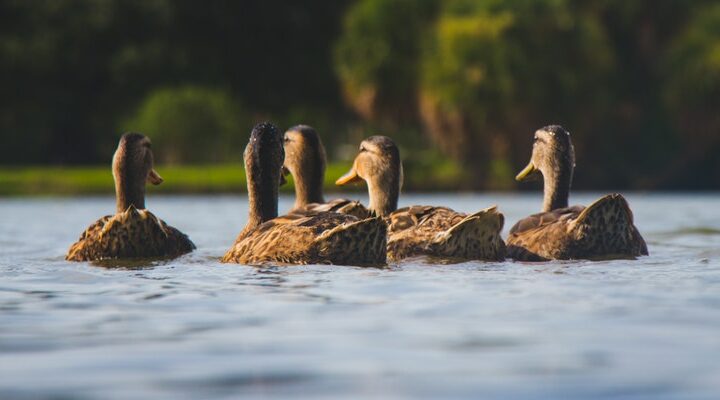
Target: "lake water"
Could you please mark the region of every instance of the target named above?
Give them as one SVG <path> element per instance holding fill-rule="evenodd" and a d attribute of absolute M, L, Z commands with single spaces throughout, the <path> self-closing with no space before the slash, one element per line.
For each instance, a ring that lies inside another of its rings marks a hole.
<path fill-rule="evenodd" d="M 418 259 L 379 269 L 327 266 L 253 268 L 216 262 L 244 225 L 246 214 L 245 196 L 205 196 L 149 197 L 148 207 L 172 225 L 187 233 L 199 248 L 196 252 L 178 259 L 137 268 L 114 269 L 63 261 L 64 252 L 88 224 L 114 209 L 113 198 L 0 199 L 0 399 L 40 399 L 339 398 L 525 398 L 720 399 L 720 194 L 631 194 L 627 196 L 652 255 L 635 261 L 522 263 L 473 262 L 436 266 Z M 506 230 L 519 218 L 540 208 L 540 193 L 526 194 L 491 194 L 403 195 L 401 204 L 444 204 L 467 213 L 497 203 L 506 216 Z M 577 194 L 571 202 L 586 205 L 600 194 Z M 280 209 L 287 210 L 291 199 L 283 196 Z"/>

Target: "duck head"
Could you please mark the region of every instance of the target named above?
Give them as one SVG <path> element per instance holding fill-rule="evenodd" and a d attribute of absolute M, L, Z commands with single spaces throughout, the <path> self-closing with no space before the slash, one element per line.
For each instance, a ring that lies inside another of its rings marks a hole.
<path fill-rule="evenodd" d="M 542 176 L 544 183 L 544 198 L 543 211 L 549 211 L 559 208 L 567 207 L 570 187 L 572 182 L 573 173 L 575 165 L 575 155 L 569 132 L 559 125 L 551 125 L 540 129 L 535 132 L 531 159 L 527 166 L 516 176 L 516 181 L 524 181 L 535 177 Z"/>
<path fill-rule="evenodd" d="M 317 132 L 312 127 L 305 125 L 298 125 L 285 132 L 284 141 L 285 160 L 283 166 L 283 175 L 292 174 L 294 179 L 296 196 L 294 208 L 300 208 L 310 203 L 325 203 L 322 190 L 326 166 L 326 155 L 324 147 Z"/>
<path fill-rule="evenodd" d="M 336 185 L 344 185 L 363 180 L 367 183 L 370 200 L 369 208 L 379 216 L 385 216 L 396 210 L 399 194 L 403 180 L 403 170 L 398 147 L 388 136 L 373 136 L 364 140 L 361 144 L 350 171 L 336 181 Z"/>
<path fill-rule="evenodd" d="M 121 138 L 117 149 L 114 154 L 112 168 L 116 191 L 117 213 L 125 212 L 131 205 L 138 209 L 145 209 L 145 186 L 147 182 L 156 185 L 162 184 L 163 179 L 153 168 L 154 162 L 150 139 L 142 134 L 133 132 L 124 134 Z"/>

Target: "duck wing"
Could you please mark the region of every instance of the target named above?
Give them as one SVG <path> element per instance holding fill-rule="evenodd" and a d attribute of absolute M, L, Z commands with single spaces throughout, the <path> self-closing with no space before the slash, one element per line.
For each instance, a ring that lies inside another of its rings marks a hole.
<path fill-rule="evenodd" d="M 568 207 L 540 213 L 534 214 L 520 220 L 510 229 L 510 234 L 517 234 L 551 224 L 560 221 L 570 220 L 576 218 L 585 208 L 584 206 L 576 205 L 577 206 Z"/>
<path fill-rule="evenodd" d="M 385 221 L 389 224 L 388 239 L 388 258 L 395 260 L 421 255 L 448 258 L 494 260 L 502 259 L 505 255 L 505 247 L 500 234 L 505 219 L 494 206 L 470 215 L 460 213 L 445 207 L 421 206 L 413 206 L 400 209 L 390 214 Z"/>
<path fill-rule="evenodd" d="M 504 220 L 504 216 L 494 206 L 467 216 L 449 229 L 438 233 L 428 247 L 430 254 L 466 259 L 491 260 L 504 260 L 506 252 L 505 244 L 501 236 Z"/>
<path fill-rule="evenodd" d="M 648 255 L 647 245 L 634 224 L 633 214 L 625 198 L 621 194 L 613 193 L 602 197 L 586 208 L 571 224 L 571 228 L 578 241 L 581 241 L 590 257 L 607 255 L 614 256 L 633 256 Z"/>
<path fill-rule="evenodd" d="M 445 207 L 427 206 L 411 206 L 398 209 L 392 213 L 386 218 L 389 229 L 389 234 L 396 234 L 409 229 L 421 229 L 424 231 L 433 231 L 437 232 L 447 230 L 464 219 L 466 215 Z"/>

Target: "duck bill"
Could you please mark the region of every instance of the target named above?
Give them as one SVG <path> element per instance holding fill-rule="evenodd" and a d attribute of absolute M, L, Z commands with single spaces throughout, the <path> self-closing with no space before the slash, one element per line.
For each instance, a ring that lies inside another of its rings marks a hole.
<path fill-rule="evenodd" d="M 342 186 L 350 183 L 357 182 L 361 181 L 362 179 L 357 173 L 356 169 L 353 167 L 351 170 L 344 175 L 338 179 L 336 180 L 335 184 L 339 186 Z"/>
<path fill-rule="evenodd" d="M 288 169 L 284 166 L 282 166 L 280 176 L 280 180 L 279 185 L 282 186 L 286 184 L 287 183 L 287 179 L 286 178 L 290 173 L 289 169 Z"/>
<path fill-rule="evenodd" d="M 164 179 L 153 169 L 152 168 L 150 172 L 148 175 L 147 181 L 152 184 L 154 185 L 158 185 L 162 183 L 163 183 Z"/>
<path fill-rule="evenodd" d="M 520 182 L 525 181 L 534 176 L 537 171 L 538 171 L 534 164 L 533 165 L 532 161 L 515 177 L 516 181 Z"/>

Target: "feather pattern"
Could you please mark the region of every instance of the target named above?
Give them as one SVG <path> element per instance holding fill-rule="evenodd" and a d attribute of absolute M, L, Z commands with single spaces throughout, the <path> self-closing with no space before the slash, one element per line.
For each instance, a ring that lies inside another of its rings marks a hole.
<path fill-rule="evenodd" d="M 413 206 L 396 210 L 385 219 L 388 224 L 388 259 L 395 260 L 417 256 L 429 256 L 449 258 L 487 260 L 503 260 L 505 256 L 505 244 L 500 235 L 504 221 L 503 215 L 497 211 L 496 207 L 491 207 L 470 215 L 460 213 L 445 207 L 421 206 Z"/>
<path fill-rule="evenodd" d="M 72 261 L 85 261 L 109 259 L 138 258 L 173 257 L 188 253 L 195 249 L 194 245 L 185 234 L 170 226 L 147 210 L 137 210 L 134 206 L 130 206 L 125 212 L 103 217 L 88 227 L 81 235 L 78 241 L 71 246 L 65 259 Z"/>
<path fill-rule="evenodd" d="M 369 218 L 373 213 L 358 201 L 346 199 L 335 199 L 324 203 L 311 203 L 295 209 L 291 212 L 301 214 L 323 212 L 333 212 L 343 214 L 351 215 L 361 219 Z"/>
<path fill-rule="evenodd" d="M 267 221 L 239 238 L 223 258 L 222 262 L 232 262 L 244 264 L 282 263 L 287 264 L 331 264 L 354 265 L 380 265 L 386 262 L 385 248 L 386 244 L 386 226 L 380 218 L 370 218 L 361 220 L 353 216 L 330 212 L 320 212 L 309 215 L 290 214 Z"/>
<path fill-rule="evenodd" d="M 586 208 L 577 206 L 534 215 L 518 222 L 511 230 L 508 239 L 508 253 L 513 259 L 527 261 L 542 261 L 554 259 L 602 259 L 622 257 L 634 257 L 649 254 L 646 243 L 633 223 L 633 215 L 624 197 L 619 194 L 609 194 L 596 201 Z"/>

